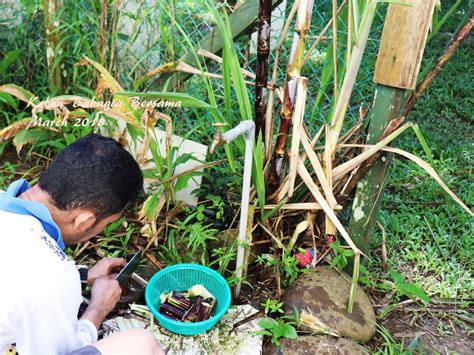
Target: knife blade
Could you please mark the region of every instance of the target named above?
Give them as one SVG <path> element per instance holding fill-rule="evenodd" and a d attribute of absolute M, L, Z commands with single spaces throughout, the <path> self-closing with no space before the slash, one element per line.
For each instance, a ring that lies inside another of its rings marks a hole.
<path fill-rule="evenodd" d="M 142 259 L 142 252 L 140 249 L 130 260 L 119 273 L 115 278 L 119 283 L 122 288 L 127 281 L 130 277 L 131 277 L 133 273 L 137 268 L 139 264 Z"/>

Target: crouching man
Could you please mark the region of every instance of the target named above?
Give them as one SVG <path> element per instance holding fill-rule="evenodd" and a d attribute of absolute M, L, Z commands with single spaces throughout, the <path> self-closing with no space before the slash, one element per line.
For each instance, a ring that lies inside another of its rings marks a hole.
<path fill-rule="evenodd" d="M 106 316 L 115 306 L 121 296 L 121 288 L 111 275 L 112 269 L 125 263 L 123 259 L 103 259 L 94 267 L 90 269 L 86 280 L 92 287 L 90 304 L 81 318 L 77 319 L 79 307 L 82 301 L 80 276 L 74 262 L 68 258 L 64 252 L 65 246 L 87 241 L 99 233 L 109 224 L 120 218 L 127 204 L 135 201 L 142 188 L 143 178 L 139 167 L 131 155 L 118 144 L 115 140 L 97 135 L 89 135 L 66 147 L 42 174 L 37 184 L 32 187 L 24 180 L 18 180 L 11 184 L 6 192 L 0 192 L 0 280 L 2 284 L 0 294 L 0 355 L 15 347 L 18 354 L 62 354 L 72 352 L 80 354 L 158 354 L 163 352 L 150 332 L 136 330 L 120 333 L 97 343 L 97 331 Z"/>

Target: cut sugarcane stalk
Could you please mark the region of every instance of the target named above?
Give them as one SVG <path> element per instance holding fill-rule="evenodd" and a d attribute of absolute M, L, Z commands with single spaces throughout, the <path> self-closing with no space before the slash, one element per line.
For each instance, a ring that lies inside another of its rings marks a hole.
<path fill-rule="evenodd" d="M 270 51 L 270 40 L 271 20 L 272 0 L 260 0 L 259 9 L 259 21 L 257 43 L 257 62 L 256 77 L 255 100 L 255 112 L 256 138 L 262 131 L 262 137 L 265 137 L 265 124 L 266 102 L 266 93 L 268 70 L 268 59 Z"/>
<path fill-rule="evenodd" d="M 295 102 L 296 89 L 297 79 L 300 75 L 305 45 L 305 41 L 309 29 L 314 0 L 301 0 L 299 4 L 294 37 L 288 65 L 287 72 L 282 109 L 280 114 L 281 118 L 279 130 L 273 154 L 271 161 L 269 178 L 270 190 L 274 190 L 279 187 L 282 176 L 283 166 L 289 130 L 291 125 L 291 120 L 293 113 Z"/>

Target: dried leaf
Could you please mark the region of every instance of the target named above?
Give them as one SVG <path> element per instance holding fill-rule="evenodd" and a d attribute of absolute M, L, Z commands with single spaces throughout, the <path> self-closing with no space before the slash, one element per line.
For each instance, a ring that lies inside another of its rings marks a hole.
<path fill-rule="evenodd" d="M 2 142 L 11 138 L 15 136 L 21 131 L 26 128 L 31 124 L 32 120 L 32 118 L 25 118 L 12 124 L 0 130 L 0 142 Z"/>
<path fill-rule="evenodd" d="M 0 86 L 0 92 L 4 92 L 9 94 L 15 97 L 24 102 L 29 103 L 31 99 L 32 104 L 35 104 L 39 101 L 35 95 L 29 91 L 21 87 L 14 84 L 8 84 Z"/>

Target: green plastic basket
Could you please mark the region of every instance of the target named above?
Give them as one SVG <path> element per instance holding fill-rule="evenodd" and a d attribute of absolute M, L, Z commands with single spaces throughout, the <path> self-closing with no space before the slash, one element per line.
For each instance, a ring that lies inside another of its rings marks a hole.
<path fill-rule="evenodd" d="M 217 272 L 205 266 L 194 264 L 177 264 L 166 268 L 156 273 L 149 281 L 145 293 L 145 297 L 147 305 L 161 326 L 174 333 L 185 335 L 194 335 L 202 333 L 212 328 L 227 311 L 230 306 L 231 300 L 231 292 L 226 280 Z M 188 289 L 197 284 L 201 284 L 216 298 L 217 304 L 212 316 L 207 320 L 201 322 L 189 323 L 181 322 L 170 319 L 159 313 L 160 303 L 160 294 L 172 291 L 180 291 Z"/>

